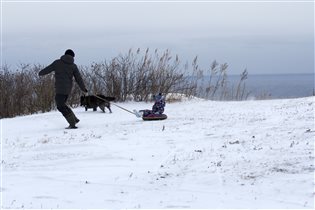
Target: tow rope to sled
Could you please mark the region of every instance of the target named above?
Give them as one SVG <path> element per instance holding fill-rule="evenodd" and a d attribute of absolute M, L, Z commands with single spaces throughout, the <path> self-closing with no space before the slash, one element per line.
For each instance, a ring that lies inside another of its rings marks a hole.
<path fill-rule="evenodd" d="M 99 99 L 103 101 L 114 105 L 119 108 L 132 114 L 138 117 L 136 113 L 129 110 L 114 103 L 106 100 L 106 99 L 100 97 L 94 94 L 91 94 L 94 96 Z"/>

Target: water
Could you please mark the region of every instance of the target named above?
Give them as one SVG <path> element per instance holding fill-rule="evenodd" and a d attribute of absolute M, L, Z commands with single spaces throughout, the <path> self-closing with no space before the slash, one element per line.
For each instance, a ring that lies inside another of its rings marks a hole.
<path fill-rule="evenodd" d="M 250 99 L 274 99 L 295 98 L 313 96 L 315 88 L 314 81 L 315 74 L 287 74 L 253 75 L 249 74 L 245 82 L 246 87 L 245 90 L 250 93 L 248 97 Z M 235 88 L 240 80 L 240 75 L 229 75 L 228 80 L 229 84 Z"/>
<path fill-rule="evenodd" d="M 276 74 L 274 75 L 249 75 L 246 81 L 246 89 L 251 92 L 251 96 L 257 96 L 266 94 L 270 98 L 295 98 L 311 96 L 314 94 L 315 85 L 314 87 L 314 74 Z"/>

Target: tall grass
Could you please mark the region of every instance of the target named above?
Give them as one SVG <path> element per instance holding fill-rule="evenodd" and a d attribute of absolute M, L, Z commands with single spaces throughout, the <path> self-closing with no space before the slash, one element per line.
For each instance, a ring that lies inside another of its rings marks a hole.
<path fill-rule="evenodd" d="M 164 94 L 173 93 L 179 93 L 189 97 L 193 96 L 202 97 L 214 100 L 245 100 L 248 96 L 245 86 L 245 81 L 247 77 L 247 70 L 242 71 L 238 84 L 230 84 L 228 80 L 228 63 L 220 64 L 216 61 L 213 61 L 208 70 L 201 69 L 198 64 L 198 57 L 194 57 L 190 65 L 187 61 L 184 66 L 177 55 L 174 56 L 167 50 L 160 52 L 156 49 L 152 53 L 149 48 L 144 50 L 138 49 L 134 51 L 130 49 L 127 53 L 119 55 L 109 60 L 93 63 L 89 66 L 80 66 L 79 68 L 88 90 L 95 94 L 102 94 L 116 97 L 116 100 L 121 101 L 131 100 L 140 101 L 145 101 L 149 100 L 151 94 L 160 92 Z M 55 109 L 54 98 L 54 77 L 52 74 L 39 78 L 38 72 L 46 66 L 35 64 L 21 64 L 14 69 L 6 65 L 0 67 L 0 88 L 1 93 L 0 112 L 0 117 L 3 118 L 49 111 Z M 76 84 L 69 98 L 68 103 L 73 107 L 79 105 L 79 99 L 82 93 Z"/>

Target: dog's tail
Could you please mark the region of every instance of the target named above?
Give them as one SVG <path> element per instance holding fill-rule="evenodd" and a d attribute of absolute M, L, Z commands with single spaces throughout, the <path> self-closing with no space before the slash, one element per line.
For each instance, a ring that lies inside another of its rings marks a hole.
<path fill-rule="evenodd" d="M 100 99 L 103 99 L 108 102 L 109 101 L 113 101 L 117 99 L 114 97 L 106 96 L 99 94 L 96 95 L 92 94 L 94 96 Z"/>
<path fill-rule="evenodd" d="M 113 97 L 105 96 L 104 99 L 108 101 L 113 101 L 117 98 Z"/>

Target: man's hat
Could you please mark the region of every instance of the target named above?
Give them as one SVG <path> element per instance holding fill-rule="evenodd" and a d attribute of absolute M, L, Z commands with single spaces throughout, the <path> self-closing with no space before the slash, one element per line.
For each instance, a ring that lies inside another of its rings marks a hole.
<path fill-rule="evenodd" d="M 73 57 L 75 57 L 75 52 L 74 54 L 73 50 L 69 49 L 65 51 L 65 55 L 69 55 Z"/>

